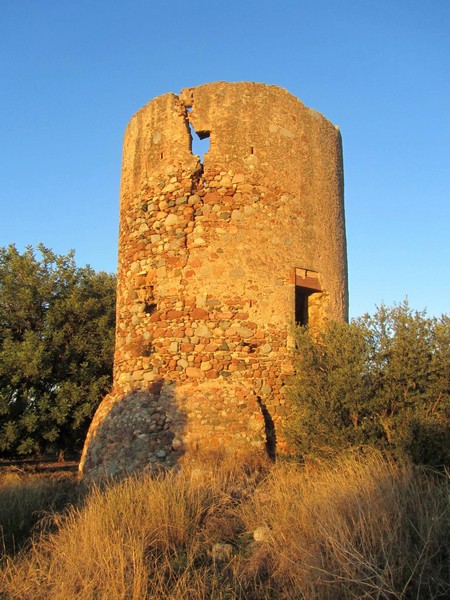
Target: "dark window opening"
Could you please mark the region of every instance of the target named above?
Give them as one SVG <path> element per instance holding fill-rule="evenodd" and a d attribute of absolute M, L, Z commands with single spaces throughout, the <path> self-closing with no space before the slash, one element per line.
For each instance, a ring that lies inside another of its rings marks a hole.
<path fill-rule="evenodd" d="M 163 159 L 164 157 L 164 155 L 161 151 L 160 155 L 160 159 Z"/>
<path fill-rule="evenodd" d="M 309 321 L 309 297 L 316 293 L 322 293 L 318 271 L 302 268 L 295 268 L 295 323 L 302 326 L 307 326 Z"/>
<path fill-rule="evenodd" d="M 253 155 L 254 153 L 254 148 L 252 145 L 250 148 L 250 154 Z"/>

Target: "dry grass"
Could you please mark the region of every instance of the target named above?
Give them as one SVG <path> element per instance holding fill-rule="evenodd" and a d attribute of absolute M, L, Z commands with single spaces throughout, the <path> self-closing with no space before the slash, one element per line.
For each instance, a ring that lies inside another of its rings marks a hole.
<path fill-rule="evenodd" d="M 446 539 L 448 533 L 447 492 L 443 476 L 392 462 L 375 454 L 364 459 L 346 458 L 326 464 L 316 464 L 305 467 L 283 464 L 272 466 L 235 462 L 228 464 L 218 456 L 186 466 L 178 472 L 128 479 L 102 490 L 94 488 L 83 505 L 56 519 L 57 532 L 40 536 L 25 553 L 6 562 L 3 573 L 3 598 L 38 599 L 177 599 L 282 599 L 333 600 L 352 598 L 445 598 L 448 593 Z M 257 542 L 252 534 L 258 526 L 260 535 Z"/>
<path fill-rule="evenodd" d="M 395 463 L 375 453 L 363 460 L 349 457 L 326 464 L 315 463 L 302 470 L 295 466 L 280 465 L 274 468 L 267 479 L 256 491 L 250 503 L 242 507 L 247 527 L 251 529 L 262 523 L 268 527 L 268 541 L 253 552 L 247 565 L 247 572 L 254 578 L 262 569 L 267 573 L 274 590 L 283 589 L 282 598 L 330 599 L 343 598 L 444 598 L 448 592 L 448 557 L 446 547 L 448 539 L 448 497 L 445 478 L 420 469 Z"/>
<path fill-rule="evenodd" d="M 29 472 L 19 468 L 11 467 L 1 469 L 0 474 L 0 548 L 4 555 L 13 555 L 25 545 L 29 544 L 31 535 L 42 531 L 52 525 L 52 521 L 46 517 L 63 511 L 78 500 L 82 491 L 74 476 L 70 473 L 66 473 L 50 476 L 39 473 Z"/>

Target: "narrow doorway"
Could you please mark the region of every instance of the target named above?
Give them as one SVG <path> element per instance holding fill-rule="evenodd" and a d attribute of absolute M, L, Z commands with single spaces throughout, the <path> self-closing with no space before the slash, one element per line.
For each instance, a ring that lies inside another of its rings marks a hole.
<path fill-rule="evenodd" d="M 307 326 L 309 323 L 309 299 L 313 294 L 322 292 L 318 272 L 309 269 L 295 268 L 295 297 L 294 316 L 296 325 Z"/>

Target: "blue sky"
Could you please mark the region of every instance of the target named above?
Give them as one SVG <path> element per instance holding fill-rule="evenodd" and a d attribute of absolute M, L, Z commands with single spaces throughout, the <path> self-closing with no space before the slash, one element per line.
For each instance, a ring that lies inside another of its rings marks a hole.
<path fill-rule="evenodd" d="M 140 107 L 160 94 L 213 81 L 255 81 L 280 85 L 339 126 L 343 135 L 351 317 L 374 311 L 376 305 L 401 302 L 407 295 L 411 306 L 437 316 L 450 312 L 450 0 L 227 0 L 155 1 L 147 0 L 0 0 L 0 247 L 14 242 L 20 249 L 41 242 L 61 254 L 74 247 L 78 264 L 89 264 L 97 270 L 116 271 L 118 206 L 123 133 L 127 122 Z"/>

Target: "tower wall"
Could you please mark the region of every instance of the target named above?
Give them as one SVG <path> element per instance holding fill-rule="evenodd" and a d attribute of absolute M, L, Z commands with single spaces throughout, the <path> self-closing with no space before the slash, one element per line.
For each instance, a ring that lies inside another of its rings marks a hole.
<path fill-rule="evenodd" d="M 102 402 L 91 425 L 82 458 L 82 471 L 94 477 L 133 470 L 157 463 L 171 465 L 198 449 L 222 446 L 231 451 L 264 447 L 272 456 L 283 447 L 282 429 L 290 411 L 284 385 L 292 370 L 290 358 L 291 327 L 301 312 L 310 324 L 320 326 L 326 319 L 346 320 L 348 307 L 341 140 L 339 132 L 329 121 L 281 88 L 261 84 L 217 82 L 156 98 L 135 114 L 127 127 L 124 144 L 121 190 L 116 342 L 113 392 Z M 210 137 L 210 147 L 203 160 L 192 153 L 190 126 L 202 137 Z"/>

